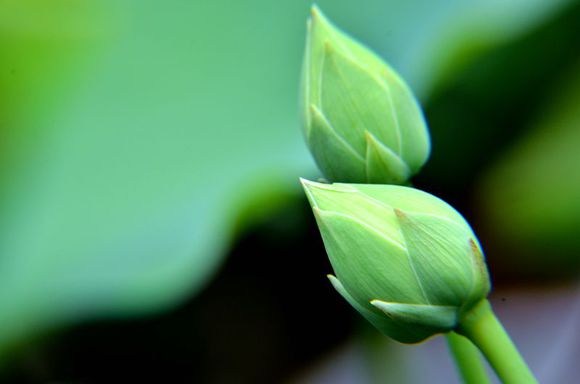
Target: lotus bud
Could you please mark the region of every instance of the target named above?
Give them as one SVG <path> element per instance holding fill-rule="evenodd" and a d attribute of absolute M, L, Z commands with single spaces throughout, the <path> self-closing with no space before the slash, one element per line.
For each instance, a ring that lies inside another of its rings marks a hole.
<path fill-rule="evenodd" d="M 437 333 L 451 331 L 457 327 L 460 318 L 487 296 L 490 290 L 489 278 L 481 248 L 476 237 L 463 217 L 448 204 L 432 195 L 412 188 L 393 185 L 347 184 L 324 184 L 301 180 L 315 215 L 325 247 L 336 276 L 329 276 L 331 283 L 344 298 L 380 331 L 398 341 L 406 343 L 419 342 Z"/>
<path fill-rule="evenodd" d="M 312 16 L 307 25 L 308 30 L 302 77 L 301 106 L 305 138 L 317 164 L 327 179 L 331 181 L 394 184 L 403 184 L 422 167 L 428 157 L 430 149 L 429 135 L 421 109 L 411 90 L 394 70 L 371 51 L 351 38 L 331 24 L 317 8 L 312 7 Z"/>

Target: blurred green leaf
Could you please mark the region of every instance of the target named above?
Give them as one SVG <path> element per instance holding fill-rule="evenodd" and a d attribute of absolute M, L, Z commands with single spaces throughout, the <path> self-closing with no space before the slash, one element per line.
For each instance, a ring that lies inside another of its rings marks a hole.
<path fill-rule="evenodd" d="M 69 67 L 79 68 L 74 48 L 68 45 L 72 33 L 82 49 L 87 40 L 81 27 L 61 24 L 60 19 L 69 19 L 71 6 L 84 18 L 92 19 L 94 3 L 88 1 L 58 2 L 68 4 L 46 15 L 45 29 L 29 31 L 27 17 L 46 11 L 43 2 L 29 2 L 23 7 L 2 3 L 4 17 L 17 25 L 2 37 L 13 45 L 3 46 L 9 59 L 1 64 L 5 78 L 13 73 L 23 81 L 5 89 L 11 97 L 21 91 L 23 97 L 6 106 L 13 115 L 2 129 L 19 140 L 6 143 L 15 149 L 4 162 L 2 198 L 0 228 L 0 343 L 35 329 L 97 315 L 124 315 L 170 306 L 201 286 L 218 265 L 229 244 L 237 211 L 254 195 L 260 192 L 264 208 L 271 204 L 269 198 L 283 190 L 298 189 L 298 176 L 312 167 L 295 122 L 296 78 L 300 61 L 303 11 L 296 5 L 262 10 L 272 15 L 266 20 L 252 7 L 234 3 L 223 11 L 213 3 L 151 2 L 109 3 L 100 25 L 103 36 L 97 36 L 98 46 L 81 52 L 81 60 L 94 60 L 83 69 L 82 82 L 73 87 L 59 87 L 59 81 L 70 81 Z M 44 104 L 56 99 L 63 102 L 44 114 Z M 5 10 L 20 17 L 17 21 L 7 16 Z M 21 49 L 23 40 L 31 44 Z"/>

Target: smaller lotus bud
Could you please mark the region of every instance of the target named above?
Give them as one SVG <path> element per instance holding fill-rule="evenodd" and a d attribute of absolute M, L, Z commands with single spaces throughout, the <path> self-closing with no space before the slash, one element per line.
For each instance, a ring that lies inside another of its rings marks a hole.
<path fill-rule="evenodd" d="M 395 71 L 371 51 L 339 30 L 328 21 L 317 8 L 313 6 L 311 19 L 308 23 L 308 31 L 303 68 L 301 97 L 304 133 L 308 145 L 319 168 L 330 181 L 370 183 L 403 184 L 422 167 L 428 157 L 430 149 L 429 135 L 421 109 L 410 89 Z"/>
<path fill-rule="evenodd" d="M 410 343 L 418 342 L 437 333 L 450 331 L 456 328 L 461 317 L 487 296 L 490 290 L 489 278 L 480 246 L 470 227 L 460 214 L 445 202 L 427 193 L 411 188 L 392 185 L 324 184 L 301 180 L 315 215 L 328 255 L 336 276 L 329 276 L 331 283 L 340 294 L 371 323 L 385 334 L 401 342 Z"/>

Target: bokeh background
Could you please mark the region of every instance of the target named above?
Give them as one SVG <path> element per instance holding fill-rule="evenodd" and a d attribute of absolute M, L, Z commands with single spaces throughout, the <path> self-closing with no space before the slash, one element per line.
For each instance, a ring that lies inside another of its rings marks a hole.
<path fill-rule="evenodd" d="M 192 382 L 207 383 L 453 383 L 459 380 L 440 336 L 418 346 L 403 346 L 377 336 L 331 288 L 324 275 L 332 272 L 297 177 L 320 177 L 301 137 L 297 101 L 308 1 L 110 0 L 0 0 L 0 381 L 4 383 Z M 493 305 L 542 383 L 573 383 L 580 373 L 576 359 L 580 352 L 580 2 L 569 0 L 454 0 L 366 1 L 322 0 L 317 3 L 333 21 L 382 55 L 409 83 L 422 102 L 432 134 L 433 154 L 414 184 L 448 201 L 468 218 L 484 246 L 494 281 Z"/>

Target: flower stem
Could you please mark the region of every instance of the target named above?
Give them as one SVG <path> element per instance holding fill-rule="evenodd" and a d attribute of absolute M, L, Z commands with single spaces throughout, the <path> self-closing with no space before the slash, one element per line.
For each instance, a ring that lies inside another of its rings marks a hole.
<path fill-rule="evenodd" d="M 461 319 L 457 332 L 464 335 L 474 343 L 480 350 L 486 358 L 504 384 L 518 384 L 537 383 L 537 381 L 521 356 L 503 327 L 495 315 L 488 301 L 484 299 L 478 304 Z"/>
<path fill-rule="evenodd" d="M 470 340 L 454 332 L 450 332 L 445 335 L 447 340 L 448 345 L 455 362 L 461 378 L 464 384 L 489 384 L 490 381 L 482 361 L 480 352 L 470 341 Z"/>

